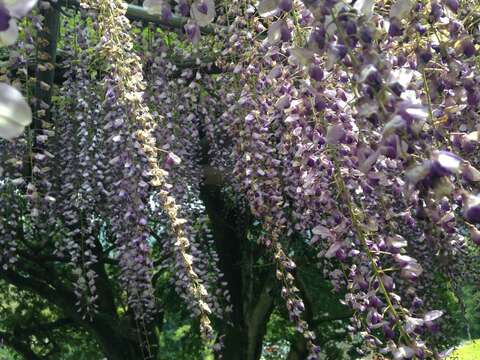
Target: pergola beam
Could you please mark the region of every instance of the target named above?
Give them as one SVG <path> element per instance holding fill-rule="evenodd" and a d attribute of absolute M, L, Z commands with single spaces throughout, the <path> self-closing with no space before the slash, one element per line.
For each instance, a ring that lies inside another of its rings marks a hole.
<path fill-rule="evenodd" d="M 169 19 L 165 19 L 160 15 L 153 15 L 148 13 L 143 7 L 131 4 L 128 4 L 126 16 L 133 21 L 145 21 L 153 23 L 164 29 L 175 30 L 183 30 L 189 18 L 174 15 Z M 57 3 L 65 7 L 74 7 L 79 8 L 80 4 L 78 0 L 61 0 Z M 201 34 L 214 34 L 218 26 L 214 25 L 209 25 L 201 28 Z"/>

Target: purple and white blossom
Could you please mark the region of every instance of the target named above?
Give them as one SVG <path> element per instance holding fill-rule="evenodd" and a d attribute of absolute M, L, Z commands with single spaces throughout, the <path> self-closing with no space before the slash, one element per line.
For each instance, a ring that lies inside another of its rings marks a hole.
<path fill-rule="evenodd" d="M 2 0 L 0 3 L 0 47 L 13 45 L 17 40 L 19 33 L 17 22 L 17 20 L 22 18 L 27 15 L 36 4 L 38 0 Z"/>
<path fill-rule="evenodd" d="M 32 120 L 32 113 L 28 104 L 21 93 L 15 88 L 9 85 L 0 82 L 0 137 L 6 139 L 12 139 L 22 134 L 26 126 L 30 124 Z"/>

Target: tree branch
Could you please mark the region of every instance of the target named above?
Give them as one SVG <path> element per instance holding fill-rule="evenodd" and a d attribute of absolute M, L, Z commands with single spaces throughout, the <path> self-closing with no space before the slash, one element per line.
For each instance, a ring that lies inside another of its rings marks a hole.
<path fill-rule="evenodd" d="M 0 331 L 0 348 L 2 344 L 4 344 L 13 349 L 20 354 L 27 360 L 42 360 L 42 357 L 38 356 L 35 352 L 33 352 L 30 346 L 21 341 L 14 335 L 4 331 Z"/>
<path fill-rule="evenodd" d="M 47 323 L 39 324 L 35 326 L 27 328 L 19 327 L 15 327 L 13 331 L 14 334 L 25 335 L 34 335 L 41 332 L 47 332 L 66 326 L 74 325 L 75 323 L 73 319 L 69 318 L 63 318 Z"/>

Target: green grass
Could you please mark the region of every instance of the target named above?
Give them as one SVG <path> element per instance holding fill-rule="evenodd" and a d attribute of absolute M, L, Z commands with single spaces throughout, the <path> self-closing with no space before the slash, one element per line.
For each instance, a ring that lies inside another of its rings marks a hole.
<path fill-rule="evenodd" d="M 468 360 L 476 360 L 480 359 L 480 339 L 478 339 L 473 341 L 465 343 L 456 350 L 449 359 Z"/>

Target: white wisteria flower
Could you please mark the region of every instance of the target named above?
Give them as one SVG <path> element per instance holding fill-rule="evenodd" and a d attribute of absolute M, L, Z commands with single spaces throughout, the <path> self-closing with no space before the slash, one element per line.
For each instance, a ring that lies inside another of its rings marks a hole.
<path fill-rule="evenodd" d="M 216 15 L 215 6 L 215 2 L 212 0 L 196 0 L 192 5 L 190 9 L 190 14 L 191 18 L 195 20 L 197 24 L 201 27 L 205 26 L 211 23 L 214 19 Z"/>
<path fill-rule="evenodd" d="M 368 17 L 370 17 L 373 13 L 374 6 L 375 4 L 375 0 L 357 0 L 354 5 L 354 7 L 359 13 Z"/>
<path fill-rule="evenodd" d="M 20 92 L 15 88 L 9 85 L 0 82 L 0 137 L 9 140 L 19 136 L 24 130 L 24 128 L 30 124 L 32 120 L 32 113 L 28 104 Z"/>
<path fill-rule="evenodd" d="M 149 14 L 155 15 L 159 15 L 162 14 L 163 9 L 164 5 L 164 0 L 146 0 L 143 2 L 143 6 Z"/>
<path fill-rule="evenodd" d="M 36 4 L 38 0 L 0 0 L 0 47 L 9 46 L 14 44 L 18 38 L 19 33 L 16 19 L 19 19 L 25 16 Z"/>
<path fill-rule="evenodd" d="M 397 0 L 390 10 L 390 16 L 391 18 L 404 19 L 410 12 L 412 10 L 415 3 L 413 0 Z"/>

